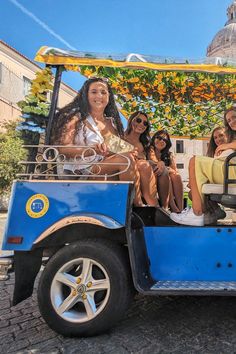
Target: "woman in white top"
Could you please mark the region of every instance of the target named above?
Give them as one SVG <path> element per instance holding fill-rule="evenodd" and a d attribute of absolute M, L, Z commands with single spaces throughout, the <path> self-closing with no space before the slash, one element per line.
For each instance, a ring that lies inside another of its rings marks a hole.
<path fill-rule="evenodd" d="M 78 94 L 72 102 L 60 110 L 55 118 L 55 122 L 52 131 L 52 136 L 51 140 L 52 144 L 74 146 L 70 147 L 60 148 L 60 153 L 64 154 L 68 159 L 68 161 L 78 155 L 82 154 L 85 149 L 80 146 L 88 146 L 93 147 L 97 154 L 96 158 L 98 162 L 101 158 L 103 163 L 110 162 L 104 165 L 99 163 L 95 166 L 90 168 L 92 172 L 96 174 L 95 168 L 99 165 L 99 170 L 98 174 L 102 175 L 115 173 L 120 171 L 119 179 L 125 181 L 133 181 L 135 186 L 135 195 L 134 204 L 137 206 L 142 205 L 140 189 L 140 178 L 136 164 L 132 153 L 126 153 L 130 160 L 130 166 L 128 170 L 124 172 L 124 166 L 121 166 L 128 160 L 119 155 L 114 155 L 110 154 L 104 141 L 104 136 L 112 134 L 122 137 L 124 133 L 123 128 L 111 88 L 106 80 L 102 78 L 90 78 L 84 84 Z M 75 173 L 76 166 L 72 164 L 69 164 L 63 167 Z M 89 164 L 83 165 L 79 164 L 78 170 L 88 169 Z M 89 162 L 89 155 L 87 159 Z"/>

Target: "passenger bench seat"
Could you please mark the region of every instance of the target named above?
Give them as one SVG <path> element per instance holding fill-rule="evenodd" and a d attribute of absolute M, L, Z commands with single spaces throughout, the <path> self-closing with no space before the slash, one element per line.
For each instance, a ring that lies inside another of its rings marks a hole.
<path fill-rule="evenodd" d="M 224 189 L 224 185 L 222 184 L 204 184 L 202 188 L 202 193 L 209 196 L 210 200 L 215 201 L 227 207 L 235 209 L 236 207 L 236 185 L 233 185 L 229 186 L 228 190 L 228 194 L 223 194 Z"/>

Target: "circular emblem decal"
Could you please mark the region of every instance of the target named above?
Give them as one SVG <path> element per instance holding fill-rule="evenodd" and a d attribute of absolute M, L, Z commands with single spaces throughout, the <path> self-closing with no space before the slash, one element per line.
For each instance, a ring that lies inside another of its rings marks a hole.
<path fill-rule="evenodd" d="M 41 194 L 35 194 L 29 198 L 26 204 L 26 211 L 29 216 L 33 218 L 39 218 L 43 216 L 47 213 L 49 206 L 49 201 L 47 197 L 45 195 Z"/>

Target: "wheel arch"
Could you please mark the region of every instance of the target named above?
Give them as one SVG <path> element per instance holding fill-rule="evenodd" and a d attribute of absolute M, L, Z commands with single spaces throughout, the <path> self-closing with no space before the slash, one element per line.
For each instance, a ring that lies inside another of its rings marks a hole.
<path fill-rule="evenodd" d="M 127 243 L 126 236 L 126 230 L 125 226 L 106 216 L 98 214 L 82 214 L 64 218 L 52 225 L 41 234 L 35 241 L 30 251 L 21 251 L 15 252 L 15 269 L 16 281 L 14 291 L 14 305 L 29 297 L 32 294 L 34 281 L 39 271 L 42 261 L 42 256 L 50 257 L 67 244 L 73 243 L 83 239 L 107 239 L 115 243 L 119 243 L 120 245 L 124 245 Z M 27 267 L 27 273 L 25 271 Z"/>
<path fill-rule="evenodd" d="M 66 217 L 58 221 L 45 230 L 44 231 L 34 242 L 32 249 L 53 247 L 58 246 L 62 246 L 68 243 L 74 242 L 82 238 L 107 238 L 117 242 L 125 244 L 126 240 L 125 226 L 121 224 L 113 219 L 105 215 L 100 214 L 84 213 L 82 214 Z"/>

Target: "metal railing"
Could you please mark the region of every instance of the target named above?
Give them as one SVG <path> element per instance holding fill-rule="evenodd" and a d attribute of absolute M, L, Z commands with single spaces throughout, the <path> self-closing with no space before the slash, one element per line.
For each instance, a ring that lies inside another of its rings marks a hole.
<path fill-rule="evenodd" d="M 58 179 L 62 180 L 71 179 L 95 179 L 97 178 L 106 180 L 110 178 L 118 177 L 129 169 L 131 163 L 129 157 L 125 154 L 118 153 L 116 154 L 109 154 L 106 156 L 99 155 L 96 151 L 94 147 L 86 146 L 81 146 L 41 145 L 25 145 L 24 148 L 26 148 L 28 152 L 28 156 L 27 160 L 20 161 L 20 165 L 23 165 L 23 172 L 17 174 L 17 178 L 30 180 L 35 179 Z M 61 153 L 61 149 L 64 152 L 68 149 L 68 153 L 71 148 L 79 150 L 73 157 L 69 157 L 66 153 Z M 116 162 L 114 157 L 117 157 L 121 157 Z"/>

